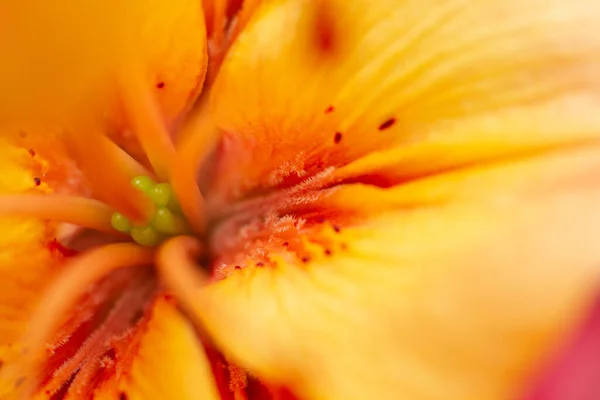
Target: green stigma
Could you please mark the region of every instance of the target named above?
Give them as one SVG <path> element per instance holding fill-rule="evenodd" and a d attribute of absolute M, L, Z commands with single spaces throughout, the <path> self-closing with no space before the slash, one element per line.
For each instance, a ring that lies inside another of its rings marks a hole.
<path fill-rule="evenodd" d="M 133 223 L 121 213 L 116 212 L 112 215 L 111 224 L 114 229 L 120 232 L 130 234 L 134 241 L 143 246 L 156 246 L 168 237 L 183 234 L 187 232 L 187 225 L 181 213 L 180 207 L 175 197 L 170 184 L 166 183 L 157 183 L 147 176 L 139 176 L 132 179 L 132 186 L 146 194 L 156 206 L 156 210 L 154 214 L 146 225 L 138 225 Z"/>

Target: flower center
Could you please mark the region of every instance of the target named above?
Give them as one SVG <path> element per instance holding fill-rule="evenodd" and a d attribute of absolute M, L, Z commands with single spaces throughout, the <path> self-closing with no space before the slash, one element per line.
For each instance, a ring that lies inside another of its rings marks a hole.
<path fill-rule="evenodd" d="M 149 221 L 144 224 L 135 223 L 119 212 L 115 212 L 111 218 L 111 224 L 114 229 L 120 232 L 130 234 L 134 241 L 143 246 L 156 246 L 167 238 L 178 235 L 186 234 L 189 230 L 187 224 L 183 216 L 180 205 L 177 201 L 170 184 L 166 183 L 157 183 L 147 176 L 138 176 L 132 179 L 132 186 L 141 191 L 152 201 L 156 208 Z"/>

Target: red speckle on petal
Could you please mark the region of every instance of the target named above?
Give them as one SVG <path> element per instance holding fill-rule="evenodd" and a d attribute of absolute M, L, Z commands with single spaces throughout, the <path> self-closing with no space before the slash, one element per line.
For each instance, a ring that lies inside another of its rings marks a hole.
<path fill-rule="evenodd" d="M 306 256 L 305 256 L 301 258 L 301 261 L 304 263 L 308 263 L 310 260 L 310 258 Z"/>
<path fill-rule="evenodd" d="M 164 300 L 168 301 L 169 302 L 173 301 L 174 300 L 175 300 L 172 294 L 168 293 L 165 293 L 163 296 Z"/>
<path fill-rule="evenodd" d="M 36 153 L 33 149 L 29 149 L 28 151 L 31 157 L 33 157 L 37 154 Z"/>
<path fill-rule="evenodd" d="M 165 83 L 164 82 L 160 82 L 156 84 L 156 87 L 159 89 L 161 89 L 165 87 Z"/>
<path fill-rule="evenodd" d="M 78 253 L 77 251 L 67 248 L 60 243 L 55 237 L 53 240 L 48 243 L 48 247 L 51 252 L 54 253 L 59 254 L 65 257 L 71 257 L 77 255 Z"/>
<path fill-rule="evenodd" d="M 325 109 L 324 113 L 327 114 L 328 114 L 334 111 L 334 107 L 331 105 L 330 105 Z"/>
<path fill-rule="evenodd" d="M 263 267 L 264 265 L 264 263 L 263 262 L 259 262 L 255 265 L 258 267 Z"/>
<path fill-rule="evenodd" d="M 120 392 L 119 396 L 119 400 L 128 400 L 128 397 L 126 393 L 124 392 Z"/>
<path fill-rule="evenodd" d="M 343 31 L 336 8 L 331 2 L 318 0 L 312 0 L 310 4 L 313 14 L 313 41 L 317 51 L 320 56 L 330 56 L 338 54 L 343 40 Z"/>
<path fill-rule="evenodd" d="M 382 123 L 378 128 L 380 131 L 385 130 L 389 128 L 395 124 L 396 120 L 395 118 L 390 118 Z"/>
<path fill-rule="evenodd" d="M 340 132 L 336 132 L 334 136 L 334 143 L 337 144 L 341 142 L 342 138 L 342 133 Z"/>
<path fill-rule="evenodd" d="M 41 179 L 38 177 L 34 177 L 34 182 L 35 186 L 40 186 L 41 184 Z"/>

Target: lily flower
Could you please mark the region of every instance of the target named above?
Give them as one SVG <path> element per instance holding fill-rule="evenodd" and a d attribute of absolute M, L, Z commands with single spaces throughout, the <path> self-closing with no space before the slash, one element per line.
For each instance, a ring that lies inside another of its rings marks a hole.
<path fill-rule="evenodd" d="M 591 0 L 369 1 L 318 0 L 198 1 L 107 0 L 94 5 L 70 0 L 36 1 L 2 6 L 7 23 L 0 28 L 0 43 L 9 55 L 1 69 L 0 126 L 3 130 L 0 153 L 0 399 L 361 399 L 466 400 L 552 399 L 547 383 L 573 379 L 584 339 L 598 332 L 596 320 L 584 324 L 596 302 L 600 276 L 600 35 L 593 32 L 600 17 L 600 3 Z M 573 383 L 562 386 L 562 400 L 577 392 Z"/>

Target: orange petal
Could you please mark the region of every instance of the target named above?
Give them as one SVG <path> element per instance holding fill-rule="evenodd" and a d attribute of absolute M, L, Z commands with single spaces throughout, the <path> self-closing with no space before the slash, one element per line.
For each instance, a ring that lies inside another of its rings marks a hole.
<path fill-rule="evenodd" d="M 286 251 L 269 254 L 273 267 L 241 269 L 220 281 L 202 288 L 195 299 L 195 311 L 226 355 L 265 379 L 283 384 L 305 399 L 355 399 L 378 398 L 505 400 L 518 398 L 525 384 L 560 340 L 574 326 L 600 286 L 600 160 L 599 145 L 441 175 L 391 189 L 349 185 L 338 189 L 323 207 L 344 211 L 344 201 L 354 201 L 353 207 L 362 211 L 363 219 L 334 233 L 314 231 L 304 239 L 317 244 L 320 236 L 328 235 L 331 252 L 316 251 L 305 264 Z"/>
<path fill-rule="evenodd" d="M 600 4 L 592 0 L 520 1 L 432 1 L 425 6 L 419 1 L 350 2 L 341 0 L 264 2 L 230 50 L 212 90 L 212 109 L 217 125 L 227 132 L 220 157 L 219 174 L 213 184 L 217 200 L 230 200 L 254 190 L 290 185 L 329 166 L 341 166 L 373 151 L 434 140 L 450 143 L 487 135 L 489 142 L 502 143 L 504 135 L 511 134 L 535 145 L 550 139 L 575 140 L 590 137 L 590 126 L 599 127 L 598 107 L 600 36 L 580 27 L 591 27 L 600 16 Z M 566 122 L 573 124 L 579 116 L 583 130 L 575 132 L 563 128 Z M 501 129 L 497 123 L 504 118 L 511 121 L 510 129 Z M 550 133 L 536 127 L 553 127 Z M 536 113 L 534 121 L 525 116 Z"/>
<path fill-rule="evenodd" d="M 79 129 L 92 119 L 105 121 L 119 129 L 124 129 L 117 90 L 117 79 L 124 69 L 133 68 L 142 76 L 148 88 L 157 99 L 167 123 L 173 123 L 189 106 L 200 90 L 206 67 L 206 43 L 204 19 L 200 2 L 192 0 L 178 0 L 169 2 L 138 0 L 125 3 L 112 0 L 90 5 L 71 0 L 60 0 L 51 4 L 41 0 L 35 0 L 26 5 L 16 2 L 5 3 L 0 8 L 5 21 L 0 28 L 0 45 L 4 50 L 3 62 L 0 68 L 0 85 L 3 89 L 0 98 L 0 121 L 4 124 L 35 126 L 48 129 L 48 121 L 74 126 Z M 79 127 L 74 118 L 83 121 Z"/>
<path fill-rule="evenodd" d="M 108 382 L 96 392 L 94 398 L 112 400 L 116 398 L 135 400 L 140 399 L 147 400 L 168 398 L 186 400 L 198 399 L 215 400 L 220 399 L 213 377 L 211 368 L 201 343 L 197 339 L 194 329 L 179 312 L 175 304 L 165 296 L 157 298 L 152 308 L 150 317 L 146 325 L 142 325 L 143 333 L 138 347 L 133 358 L 131 366 L 124 371 L 123 378 L 113 386 L 114 382 Z"/>

